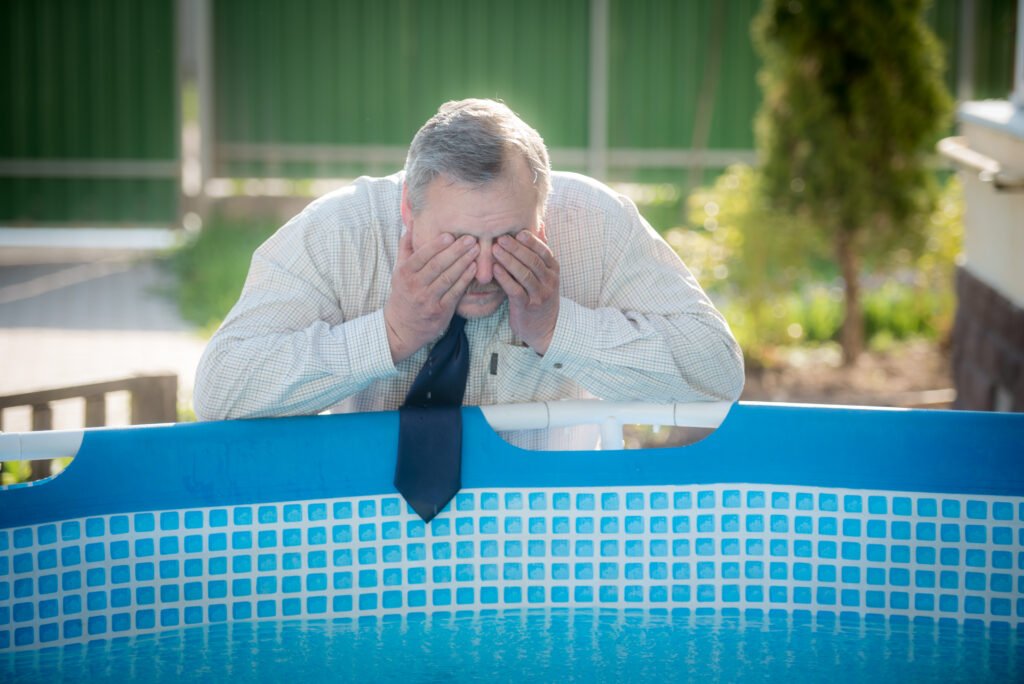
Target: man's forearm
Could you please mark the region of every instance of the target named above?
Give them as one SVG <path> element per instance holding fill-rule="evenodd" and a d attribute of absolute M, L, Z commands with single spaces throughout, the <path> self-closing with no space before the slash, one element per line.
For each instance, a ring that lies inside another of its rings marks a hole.
<path fill-rule="evenodd" d="M 300 331 L 250 332 L 239 326 L 229 326 L 219 331 L 207 347 L 197 371 L 194 400 L 197 416 L 205 420 L 315 414 L 328 408 L 363 389 L 374 381 L 397 373 L 391 358 L 384 329 L 382 312 L 378 311 L 335 326 L 317 322 Z"/>
<path fill-rule="evenodd" d="M 595 395 L 605 399 L 670 401 L 735 400 L 742 390 L 744 381 L 742 353 L 721 317 L 712 309 L 666 315 L 641 314 L 608 308 L 590 309 L 563 298 L 556 332 L 543 363 L 553 371 L 566 374 Z"/>

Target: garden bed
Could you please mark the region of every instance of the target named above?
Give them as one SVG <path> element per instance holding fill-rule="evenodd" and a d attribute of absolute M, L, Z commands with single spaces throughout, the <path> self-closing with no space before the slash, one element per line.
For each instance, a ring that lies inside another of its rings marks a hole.
<path fill-rule="evenodd" d="M 842 366 L 839 346 L 832 345 L 810 348 L 803 347 L 779 350 L 765 367 L 748 369 L 742 400 L 876 406 L 893 406 L 931 408 L 949 408 L 954 396 L 949 351 L 939 343 L 928 340 L 915 340 L 895 345 L 885 350 L 866 351 L 853 366 Z"/>

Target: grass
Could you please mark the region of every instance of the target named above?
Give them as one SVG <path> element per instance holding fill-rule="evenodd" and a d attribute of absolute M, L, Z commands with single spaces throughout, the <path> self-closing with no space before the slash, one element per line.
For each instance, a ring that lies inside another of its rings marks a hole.
<path fill-rule="evenodd" d="M 195 239 L 172 256 L 171 263 L 178 280 L 176 295 L 182 316 L 202 329 L 205 333 L 210 334 L 218 327 L 238 298 L 245 280 L 253 252 L 278 226 L 269 220 L 226 220 L 215 217 L 203 229 Z"/>

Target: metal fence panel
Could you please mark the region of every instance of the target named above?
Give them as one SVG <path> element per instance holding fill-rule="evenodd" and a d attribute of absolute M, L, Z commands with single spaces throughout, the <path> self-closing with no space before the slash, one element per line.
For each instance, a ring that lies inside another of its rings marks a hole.
<path fill-rule="evenodd" d="M 552 3 L 544 0 L 350 0 L 342 3 L 325 0 L 215 0 L 213 12 L 216 134 L 215 169 L 218 174 L 248 176 L 331 176 L 369 169 L 397 169 L 403 164 L 405 147 L 420 125 L 446 100 L 474 96 L 501 98 L 542 131 L 551 147 L 586 145 L 589 1 L 579 0 Z"/>
<path fill-rule="evenodd" d="M 760 101 L 754 74 L 759 65 L 750 38 L 750 22 L 760 7 L 759 0 L 677 2 L 673 0 L 617 0 L 613 4 L 610 71 L 611 103 L 609 141 L 612 148 L 692 148 L 696 142 L 712 148 L 749 149 L 754 145 L 750 124 Z M 708 97 L 708 132 L 695 141 L 702 93 Z"/>
<path fill-rule="evenodd" d="M 750 23 L 761 7 L 761 0 L 570 0 L 559 2 L 487 0 L 295 0 L 214 0 L 216 174 L 238 176 L 326 176 L 388 171 L 400 168 L 407 144 L 418 127 L 443 100 L 471 96 L 502 97 L 544 134 L 559 167 L 586 168 L 589 156 L 606 155 L 610 176 L 678 180 L 691 168 L 690 182 L 738 158 L 753 162 L 753 120 L 761 100 L 756 78 L 760 63 L 750 38 Z M 926 16 L 947 49 L 947 84 L 956 92 L 960 60 L 969 60 L 972 95 L 997 95 L 1012 66 L 1013 0 L 936 0 Z M 590 109 L 593 89 L 592 59 L 606 59 L 607 104 L 599 117 Z M 977 35 L 962 46 L 964 9 L 974 7 Z M 593 36 L 591 18 L 596 7 L 608 12 L 607 36 Z M 605 135 L 596 135 L 589 128 L 598 120 L 608 120 Z M 593 53 L 598 44 L 607 44 L 607 55 Z M 591 149 L 607 140 L 608 150 Z"/>
<path fill-rule="evenodd" d="M 474 96 L 502 98 L 544 134 L 559 168 L 584 169 L 600 153 L 611 177 L 698 182 L 736 157 L 753 160 L 753 118 L 761 100 L 755 77 L 760 64 L 750 40 L 750 22 L 761 6 L 758 0 L 320 0 L 211 0 L 214 83 L 212 90 L 214 172 L 226 176 L 317 177 L 386 172 L 400 168 L 411 135 L 443 100 Z M 171 223 L 177 218 L 179 200 L 179 88 L 175 62 L 175 0 L 6 0 L 0 7 L 0 95 L 0 219 L 6 223 Z M 935 0 L 927 14 L 947 52 L 947 82 L 954 93 L 968 79 L 970 97 L 1005 97 L 1011 84 L 1016 0 Z M 974 7 L 973 31 L 964 32 L 965 9 Z M 607 24 L 592 21 L 596 12 L 607 12 Z M 607 62 L 606 74 L 591 66 Z M 608 26 L 595 38 L 593 26 Z"/>
<path fill-rule="evenodd" d="M 100 223 L 169 224 L 177 220 L 179 186 L 177 97 L 176 93 L 174 0 L 6 0 L 0 7 L 0 98 L 5 103 L 0 109 L 0 221 L 21 224 Z"/>

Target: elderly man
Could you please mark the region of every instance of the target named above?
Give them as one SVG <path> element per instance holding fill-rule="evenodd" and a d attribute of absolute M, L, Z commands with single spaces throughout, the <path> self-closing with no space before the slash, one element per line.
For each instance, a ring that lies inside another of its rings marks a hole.
<path fill-rule="evenodd" d="M 594 397 L 609 399 L 662 401 L 735 400 L 743 387 L 742 355 L 726 324 L 680 259 L 640 216 L 632 202 L 592 179 L 570 173 L 551 173 L 543 139 L 504 105 L 490 100 L 449 101 L 416 133 L 403 172 L 384 178 L 363 178 L 314 202 L 256 250 L 242 295 L 206 350 L 197 372 L 195 410 L 203 420 L 311 414 L 330 409 L 349 411 L 392 410 L 402 405 L 435 344 L 455 320 L 468 343 L 469 368 L 463 397 L 466 405 Z M 580 433 L 534 431 L 505 436 L 514 443 L 531 448 L 580 447 Z"/>

